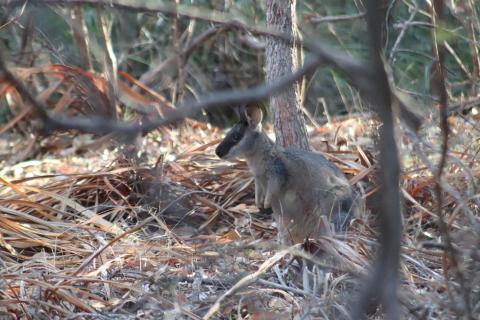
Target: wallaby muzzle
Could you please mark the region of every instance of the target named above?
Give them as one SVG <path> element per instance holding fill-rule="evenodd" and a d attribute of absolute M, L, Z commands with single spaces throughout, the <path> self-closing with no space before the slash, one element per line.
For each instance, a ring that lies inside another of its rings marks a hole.
<path fill-rule="evenodd" d="M 228 132 L 224 139 L 217 147 L 215 151 L 216 155 L 220 158 L 224 159 L 230 152 L 234 148 L 238 145 L 243 138 L 245 134 L 247 128 L 247 124 L 243 122 L 239 122 Z"/>
<path fill-rule="evenodd" d="M 230 145 L 227 144 L 225 140 L 223 140 L 217 147 L 215 151 L 215 153 L 219 158 L 223 158 L 228 152 L 230 149 Z"/>

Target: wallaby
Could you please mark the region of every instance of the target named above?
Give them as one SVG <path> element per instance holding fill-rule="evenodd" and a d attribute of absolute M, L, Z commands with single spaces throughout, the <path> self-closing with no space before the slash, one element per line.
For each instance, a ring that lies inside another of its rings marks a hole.
<path fill-rule="evenodd" d="M 284 243 L 296 243 L 304 241 L 308 237 L 314 238 L 326 232 L 326 218 L 332 222 L 336 231 L 344 230 L 351 218 L 355 213 L 358 207 L 355 193 L 344 175 L 338 167 L 318 153 L 292 148 L 283 148 L 277 145 L 263 132 L 261 123 L 263 116 L 262 110 L 254 105 L 240 108 L 240 121 L 229 131 L 224 139 L 216 149 L 217 156 L 223 159 L 232 160 L 238 157 L 244 157 L 255 179 L 255 203 L 258 208 L 272 208 L 275 219 L 277 223 L 279 239 Z"/>

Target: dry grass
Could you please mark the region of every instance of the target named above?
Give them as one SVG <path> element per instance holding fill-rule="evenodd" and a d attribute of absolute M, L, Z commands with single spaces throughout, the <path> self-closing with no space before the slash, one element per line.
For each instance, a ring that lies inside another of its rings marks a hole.
<path fill-rule="evenodd" d="M 0 185 L 0 314 L 6 318 L 37 319 L 199 319 L 205 315 L 235 319 L 299 319 L 306 314 L 319 319 L 345 317 L 355 300 L 361 277 L 369 272 L 368 266 L 376 250 L 376 216 L 368 212 L 354 221 L 346 234 L 319 238 L 315 244 L 324 252 L 320 257 L 309 257 L 297 247 L 281 248 L 275 242 L 275 229 L 270 216 L 257 210 L 253 203 L 253 180 L 243 162 L 231 164 L 216 159 L 212 151 L 220 132 L 191 123 L 181 128 L 164 130 L 145 139 L 142 149 L 147 151 L 144 166 L 134 165 L 118 156 L 116 152 L 89 151 L 70 142 L 73 151 L 67 154 L 52 151 L 35 162 L 2 166 Z M 455 318 L 463 308 L 459 285 L 446 258 L 435 221 L 432 176 L 421 156 L 435 163 L 435 134 L 425 128 L 424 138 L 416 142 L 405 134 L 403 139 L 404 169 L 402 187 L 406 200 L 405 225 L 401 271 L 402 275 L 401 295 L 404 318 L 443 319 Z M 480 277 L 478 185 L 480 170 L 477 154 L 479 147 L 474 125 L 468 131 L 454 132 L 455 148 L 451 148 L 449 170 L 445 177 L 446 202 L 444 212 L 451 229 L 459 255 L 461 270 L 468 282 L 474 313 L 479 313 Z M 351 178 L 352 182 L 363 186 L 363 194 L 373 197 L 375 192 L 372 182 L 375 166 L 374 152 L 367 145 L 352 144 L 340 152 L 328 148 L 327 156 L 338 164 Z M 315 262 L 313 271 L 297 271 L 291 256 L 302 256 Z M 339 129 L 316 130 L 315 141 L 324 140 L 330 143 L 338 138 Z M 452 124 L 465 129 L 468 123 Z M 81 156 L 74 156 L 77 150 L 83 150 Z M 14 135 L 7 137 L 10 142 L 16 140 Z M 84 145 L 96 140 L 90 137 Z"/>

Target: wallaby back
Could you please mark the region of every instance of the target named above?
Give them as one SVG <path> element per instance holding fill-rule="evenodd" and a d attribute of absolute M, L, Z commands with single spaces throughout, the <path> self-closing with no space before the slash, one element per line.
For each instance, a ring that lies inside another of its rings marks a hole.
<path fill-rule="evenodd" d="M 282 242 L 293 243 L 301 242 L 308 237 L 316 237 L 326 232 L 328 221 L 332 222 L 337 231 L 345 229 L 351 217 L 356 214 L 358 207 L 356 197 L 347 179 L 337 166 L 318 153 L 292 148 L 285 149 L 275 145 L 261 129 L 262 111 L 257 107 L 248 107 L 240 111 L 240 120 L 227 134 L 216 150 L 217 155 L 224 159 L 245 158 L 250 169 L 255 179 L 255 195 L 256 205 L 260 208 L 272 208 L 279 229 L 279 237 Z"/>

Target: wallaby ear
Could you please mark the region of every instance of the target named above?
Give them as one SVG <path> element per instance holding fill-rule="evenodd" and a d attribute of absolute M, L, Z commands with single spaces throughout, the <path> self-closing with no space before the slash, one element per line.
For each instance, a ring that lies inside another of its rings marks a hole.
<path fill-rule="evenodd" d="M 245 115 L 249 124 L 249 125 L 257 127 L 260 123 L 261 124 L 263 117 L 263 113 L 261 109 L 261 108 L 256 105 L 248 105 L 244 107 L 245 113 Z"/>
<path fill-rule="evenodd" d="M 244 105 L 238 106 L 240 107 L 235 108 L 235 111 L 238 116 L 240 120 L 240 121 L 248 123 L 249 122 L 249 118 L 248 120 L 246 109 Z"/>

